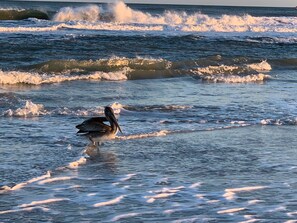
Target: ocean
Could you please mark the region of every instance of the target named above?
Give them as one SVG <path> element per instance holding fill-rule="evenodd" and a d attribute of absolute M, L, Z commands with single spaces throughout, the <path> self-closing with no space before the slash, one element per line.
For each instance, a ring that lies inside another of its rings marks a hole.
<path fill-rule="evenodd" d="M 293 8 L 279 8 L 125 4 L 121 1 L 110 4 L 99 4 L 1 1 L 0 10 L 0 222 L 175 222 L 297 222 L 297 108 L 297 10 Z M 115 139 L 94 147 L 86 137 L 76 135 L 76 126 L 89 117 L 103 116 L 104 106 L 111 106 L 114 110 L 123 133 L 118 133 Z"/>

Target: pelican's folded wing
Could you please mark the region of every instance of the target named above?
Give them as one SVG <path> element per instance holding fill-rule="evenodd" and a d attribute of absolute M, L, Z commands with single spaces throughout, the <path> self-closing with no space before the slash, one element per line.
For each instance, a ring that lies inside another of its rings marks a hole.
<path fill-rule="evenodd" d="M 75 127 L 79 129 L 78 133 L 82 133 L 97 132 L 105 132 L 110 129 L 110 126 L 109 126 L 103 123 L 108 120 L 104 117 L 95 117 L 86 120 L 80 124 Z"/>

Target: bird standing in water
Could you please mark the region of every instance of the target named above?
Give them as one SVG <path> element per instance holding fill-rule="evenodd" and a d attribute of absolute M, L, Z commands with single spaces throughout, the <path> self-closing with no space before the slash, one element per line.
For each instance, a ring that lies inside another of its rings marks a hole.
<path fill-rule="evenodd" d="M 105 117 L 94 117 L 86 120 L 80 124 L 75 127 L 79 129 L 80 130 L 76 133 L 88 136 L 95 146 L 96 142 L 100 143 L 103 141 L 115 138 L 115 136 L 119 130 L 122 133 L 121 129 L 118 123 L 113 110 L 112 108 L 107 106 L 104 110 Z M 108 125 L 103 122 L 107 122 L 107 121 L 111 124 L 109 125 Z"/>

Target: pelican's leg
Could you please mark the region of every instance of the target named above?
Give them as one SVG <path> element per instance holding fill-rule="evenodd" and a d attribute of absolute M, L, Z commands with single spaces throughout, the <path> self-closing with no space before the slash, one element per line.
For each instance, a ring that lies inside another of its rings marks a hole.
<path fill-rule="evenodd" d="M 89 136 L 89 140 L 91 141 L 94 146 L 96 146 L 96 142 L 93 140 L 91 136 Z"/>

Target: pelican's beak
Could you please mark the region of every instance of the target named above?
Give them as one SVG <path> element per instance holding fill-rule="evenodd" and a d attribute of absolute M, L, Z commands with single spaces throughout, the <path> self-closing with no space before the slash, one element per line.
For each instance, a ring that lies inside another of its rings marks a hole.
<path fill-rule="evenodd" d="M 115 118 L 115 123 L 121 133 L 123 134 L 121 129 L 116 119 Z"/>
<path fill-rule="evenodd" d="M 121 129 L 115 116 L 113 112 L 110 116 L 110 117 L 112 121 L 113 122 L 114 122 L 117 127 L 122 134 L 123 134 Z"/>

